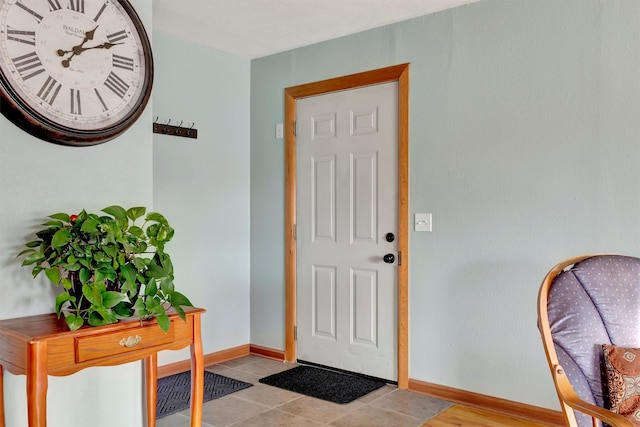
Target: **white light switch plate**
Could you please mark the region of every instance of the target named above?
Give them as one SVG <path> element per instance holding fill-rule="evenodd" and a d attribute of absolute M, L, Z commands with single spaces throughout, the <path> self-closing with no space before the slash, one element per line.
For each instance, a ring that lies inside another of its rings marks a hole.
<path fill-rule="evenodd" d="M 284 132 L 283 127 L 283 123 L 277 123 L 276 126 L 276 130 L 275 135 L 276 139 L 283 139 L 283 134 Z"/>
<path fill-rule="evenodd" d="M 432 213 L 415 213 L 414 216 L 414 231 L 421 231 L 432 232 Z"/>

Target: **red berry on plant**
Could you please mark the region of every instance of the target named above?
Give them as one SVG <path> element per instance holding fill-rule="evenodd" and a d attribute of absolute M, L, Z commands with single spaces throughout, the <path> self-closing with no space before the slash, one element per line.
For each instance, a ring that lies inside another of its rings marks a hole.
<path fill-rule="evenodd" d="M 77 215 L 70 215 L 70 221 L 73 222 L 77 220 Z"/>

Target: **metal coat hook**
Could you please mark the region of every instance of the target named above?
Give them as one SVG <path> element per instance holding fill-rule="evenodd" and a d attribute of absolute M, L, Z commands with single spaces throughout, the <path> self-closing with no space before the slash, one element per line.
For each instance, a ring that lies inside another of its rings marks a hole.
<path fill-rule="evenodd" d="M 184 120 L 181 120 L 177 126 L 171 124 L 172 119 L 168 119 L 168 121 L 164 124 L 158 124 L 159 117 L 156 117 L 153 123 L 153 132 L 172 136 L 176 136 L 192 138 L 194 139 L 197 138 L 197 129 L 194 129 L 195 123 L 194 121 L 189 128 L 183 126 Z"/>
<path fill-rule="evenodd" d="M 183 121 L 179 121 L 181 122 L 177 125 L 176 134 L 178 136 L 182 136 L 183 130 L 181 126 L 182 126 Z"/>
<path fill-rule="evenodd" d="M 187 135 L 188 137 L 197 138 L 197 130 L 193 129 L 194 125 L 195 127 L 195 122 L 193 122 L 191 126 L 187 131 Z M 192 136 L 193 133 L 196 136 Z"/>

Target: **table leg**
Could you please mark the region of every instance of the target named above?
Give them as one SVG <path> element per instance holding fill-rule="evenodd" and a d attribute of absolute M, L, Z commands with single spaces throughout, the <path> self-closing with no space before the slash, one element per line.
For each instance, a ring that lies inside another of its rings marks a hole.
<path fill-rule="evenodd" d="M 4 403 L 4 395 L 3 376 L 3 367 L 4 366 L 0 365 L 0 427 L 5 427 Z"/>
<path fill-rule="evenodd" d="M 157 382 L 158 377 L 157 360 L 157 353 L 153 353 L 144 359 L 146 392 L 146 403 L 147 425 L 149 427 L 155 427 L 156 423 Z"/>
<path fill-rule="evenodd" d="M 202 423 L 202 410 L 204 395 L 204 361 L 201 337 L 201 329 L 200 314 L 193 315 L 193 342 L 190 347 L 191 357 L 191 399 L 190 403 L 191 409 L 191 427 L 200 427 Z"/>
<path fill-rule="evenodd" d="M 27 367 L 26 371 L 27 393 L 28 421 L 29 427 L 46 427 L 46 406 L 48 382 L 47 359 L 47 342 L 27 343 Z"/>

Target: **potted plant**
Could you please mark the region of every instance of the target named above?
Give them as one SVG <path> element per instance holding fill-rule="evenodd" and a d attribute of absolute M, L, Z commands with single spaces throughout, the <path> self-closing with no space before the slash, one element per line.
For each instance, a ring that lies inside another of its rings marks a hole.
<path fill-rule="evenodd" d="M 37 239 L 26 244 L 27 248 L 17 256 L 25 256 L 22 266 L 33 266 L 32 274 L 35 279 L 42 271 L 53 284 L 62 288 L 56 299 L 56 312 L 59 316 L 64 315 L 66 323 L 71 330 L 75 330 L 87 323 L 92 326 L 116 323 L 120 319 L 138 317 L 142 320 L 155 317 L 161 329 L 167 332 L 171 324 L 166 311 L 171 306 L 184 321 L 185 317 L 183 306 L 192 306 L 191 302 L 174 288 L 173 266 L 169 254 L 165 252 L 165 244 L 172 239 L 174 232 L 164 216 L 155 212 L 146 213 L 145 207 L 134 207 L 126 210 L 119 206 L 111 206 L 102 210 L 102 215 L 87 213 L 84 209 L 76 215 L 60 213 L 49 216 L 50 220 L 43 224 L 44 228 L 36 233 Z"/>

